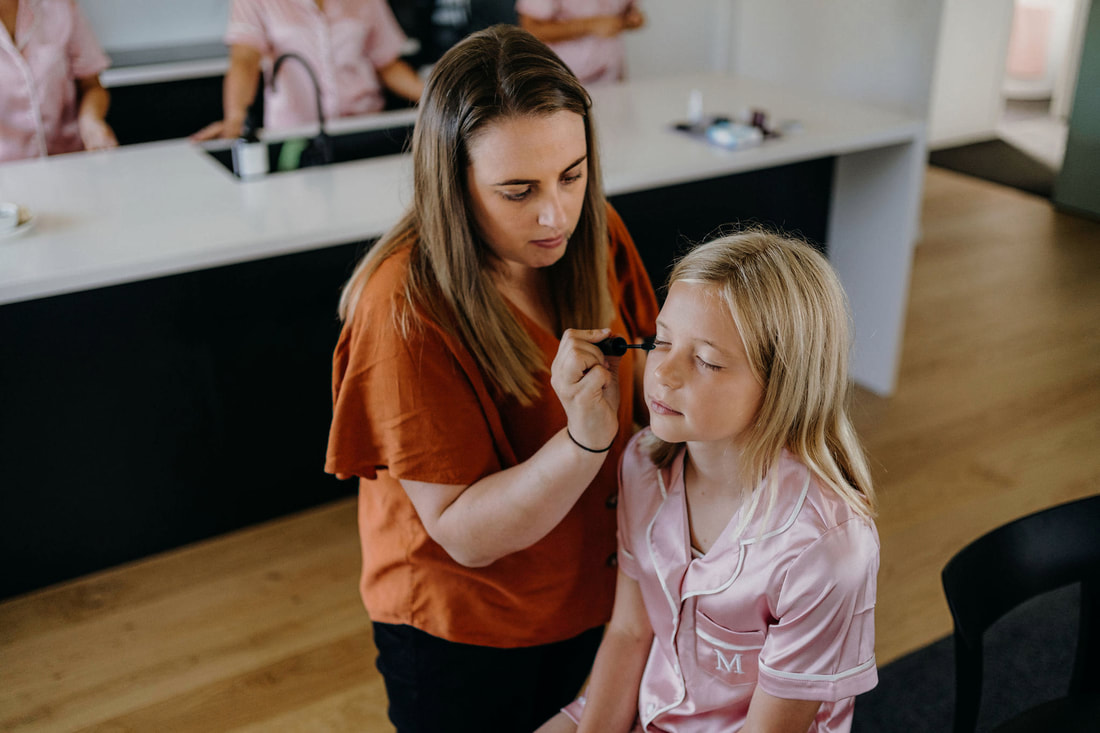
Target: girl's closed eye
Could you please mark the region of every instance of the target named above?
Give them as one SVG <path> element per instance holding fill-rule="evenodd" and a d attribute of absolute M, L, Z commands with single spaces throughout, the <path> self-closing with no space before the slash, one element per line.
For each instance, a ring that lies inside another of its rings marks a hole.
<path fill-rule="evenodd" d="M 696 360 L 700 365 L 702 367 L 708 370 L 714 371 L 718 371 L 724 368 L 720 365 L 708 362 L 701 357 L 697 355 Z"/>
<path fill-rule="evenodd" d="M 721 365 L 704 358 L 697 353 L 694 357 L 697 364 L 702 368 L 713 371 L 718 371 L 725 368 Z M 651 342 L 654 350 L 663 349 L 667 349 L 671 346 L 670 342 L 657 336 L 652 338 Z"/>
<path fill-rule="evenodd" d="M 568 173 L 562 176 L 562 183 L 567 185 L 575 183 L 579 181 L 583 178 L 583 174 L 580 170 Z"/>

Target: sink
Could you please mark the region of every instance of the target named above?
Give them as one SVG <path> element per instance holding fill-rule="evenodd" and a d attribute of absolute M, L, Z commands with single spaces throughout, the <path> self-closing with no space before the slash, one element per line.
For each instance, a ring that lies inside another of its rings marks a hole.
<path fill-rule="evenodd" d="M 270 175 L 318 165 L 325 165 L 408 152 L 413 126 L 411 122 L 393 126 L 327 135 L 332 154 L 330 163 L 313 162 L 310 147 L 318 139 L 301 137 L 269 141 L 267 145 Z M 231 147 L 204 148 L 206 152 L 228 170 L 233 172 Z"/>

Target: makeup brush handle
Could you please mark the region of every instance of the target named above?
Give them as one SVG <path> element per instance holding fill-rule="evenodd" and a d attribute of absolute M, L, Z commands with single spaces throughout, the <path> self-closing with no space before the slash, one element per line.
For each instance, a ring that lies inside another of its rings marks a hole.
<path fill-rule="evenodd" d="M 613 336 L 601 341 L 596 344 L 603 354 L 610 356 L 621 356 L 625 354 L 628 347 L 628 343 L 623 337 Z"/>

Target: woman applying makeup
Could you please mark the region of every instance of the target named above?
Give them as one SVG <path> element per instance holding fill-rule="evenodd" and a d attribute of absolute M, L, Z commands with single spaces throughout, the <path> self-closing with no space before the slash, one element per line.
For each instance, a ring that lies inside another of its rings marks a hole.
<path fill-rule="evenodd" d="M 606 357 L 596 344 L 614 333 L 634 343 L 653 334 L 657 305 L 645 269 L 622 222 L 603 197 L 589 96 L 573 74 L 546 46 L 518 27 L 496 26 L 468 37 L 443 56 L 428 81 L 413 139 L 414 201 L 405 216 L 361 261 L 344 289 L 340 311 L 345 324 L 334 355 L 334 410 L 326 471 L 359 480 L 359 526 L 364 562 L 360 590 L 371 619 L 394 726 L 400 731 L 531 731 L 576 694 L 588 671 L 612 606 L 614 582 L 616 468 L 635 421 L 645 423 L 644 407 L 637 408 L 638 351 Z"/>

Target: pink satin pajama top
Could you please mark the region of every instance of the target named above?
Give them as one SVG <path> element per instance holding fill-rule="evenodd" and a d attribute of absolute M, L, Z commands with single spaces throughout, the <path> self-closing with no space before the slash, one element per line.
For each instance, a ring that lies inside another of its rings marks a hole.
<path fill-rule="evenodd" d="M 875 526 L 855 513 L 843 500 L 814 480 L 806 467 L 787 452 L 774 472 L 780 484 L 778 501 L 768 515 L 764 503 L 740 537 L 732 535 L 740 517 L 735 514 L 724 533 L 702 557 L 692 553 L 683 476 L 683 450 L 666 470 L 658 470 L 640 449 L 637 435 L 624 454 L 620 473 L 619 528 L 619 568 L 639 583 L 655 637 L 641 684 L 638 703 L 641 730 L 674 733 L 708 733 L 741 729 L 756 685 L 776 697 L 824 701 L 810 733 L 834 733 L 851 729 L 854 696 L 873 688 L 877 682 L 874 649 L 874 610 L 880 547 Z"/>
<path fill-rule="evenodd" d="M 89 22 L 73 0 L 22 0 L 18 6 L 14 39 L 0 25 L 0 162 L 84 150 L 79 131 L 77 79 L 98 75 L 108 67 L 109 61 L 95 38 Z"/>
<path fill-rule="evenodd" d="M 556 52 L 582 83 L 587 84 L 622 81 L 625 74 L 625 48 L 621 34 L 612 37 L 591 35 L 547 44 Z M 554 20 L 563 21 L 602 15 L 618 15 L 624 13 L 634 0 L 517 0 L 516 12 L 541 20 Z"/>
<path fill-rule="evenodd" d="M 242 44 L 256 49 L 266 58 L 267 74 L 275 58 L 285 53 L 296 53 L 303 57 L 314 71 L 321 90 L 323 111 L 327 119 L 382 111 L 385 102 L 382 84 L 375 71 L 399 59 L 406 37 L 385 0 L 326 0 L 323 11 L 312 0 L 232 0 L 225 41 L 227 45 Z M 274 90 L 265 89 L 265 127 L 272 129 L 316 124 L 317 118 L 314 87 L 305 69 L 296 60 L 288 60 L 280 69 Z"/>

